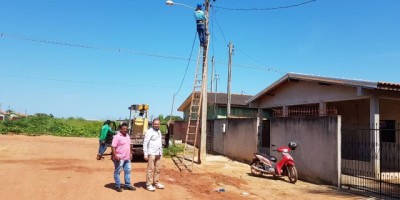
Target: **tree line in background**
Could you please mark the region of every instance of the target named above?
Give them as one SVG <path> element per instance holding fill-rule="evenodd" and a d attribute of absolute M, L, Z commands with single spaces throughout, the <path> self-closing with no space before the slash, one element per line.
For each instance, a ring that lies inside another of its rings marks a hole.
<path fill-rule="evenodd" d="M 97 121 L 88 121 L 82 118 L 55 118 L 51 115 L 39 113 L 37 114 L 21 118 L 14 120 L 5 120 L 0 122 L 0 133 L 2 134 L 15 133 L 13 134 L 36 135 L 49 135 L 62 136 L 85 137 L 98 137 L 103 122 Z"/>
<path fill-rule="evenodd" d="M 100 121 L 89 121 L 82 118 L 56 118 L 50 114 L 37 113 L 37 114 L 32 115 L 13 120 L 8 120 L 0 121 L 0 134 L 7 134 L 11 133 L 15 134 L 34 135 L 52 135 L 56 136 L 77 137 L 98 137 L 101 128 L 104 122 Z M 169 116 L 165 117 L 162 115 L 158 116 L 162 124 L 167 124 L 171 117 Z M 178 116 L 172 116 L 172 120 L 182 120 L 182 118 Z M 161 126 L 161 130 L 164 134 L 166 132 L 165 128 Z"/>

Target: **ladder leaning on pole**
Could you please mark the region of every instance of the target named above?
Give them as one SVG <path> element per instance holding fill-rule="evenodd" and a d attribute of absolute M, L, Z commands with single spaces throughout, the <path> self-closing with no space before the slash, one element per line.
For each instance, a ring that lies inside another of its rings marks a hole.
<path fill-rule="evenodd" d="M 193 163 L 195 162 L 195 155 L 198 154 L 198 148 L 196 148 L 197 139 L 199 130 L 201 112 L 202 98 L 202 87 L 203 79 L 202 75 L 204 63 L 204 48 L 200 46 L 198 54 L 195 74 L 193 90 L 192 92 L 187 125 L 186 134 L 184 145 L 183 157 L 181 161 L 184 166 L 181 170 L 188 169 L 186 170 L 192 171 L 193 167 Z"/>

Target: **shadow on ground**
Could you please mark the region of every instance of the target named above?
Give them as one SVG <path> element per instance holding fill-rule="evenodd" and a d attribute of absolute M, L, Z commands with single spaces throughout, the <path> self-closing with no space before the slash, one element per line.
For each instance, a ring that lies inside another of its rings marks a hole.
<path fill-rule="evenodd" d="M 146 182 L 142 182 L 144 181 L 140 182 L 137 182 L 133 184 L 134 186 L 138 188 L 142 188 L 146 189 Z"/>

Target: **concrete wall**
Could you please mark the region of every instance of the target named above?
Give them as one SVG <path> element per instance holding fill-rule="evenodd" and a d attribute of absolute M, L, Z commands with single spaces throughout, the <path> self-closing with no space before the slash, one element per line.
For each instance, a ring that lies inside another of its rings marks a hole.
<path fill-rule="evenodd" d="M 244 119 L 222 119 L 214 120 L 214 125 L 213 148 L 214 152 L 224 155 L 233 159 L 247 163 L 251 161 L 253 157 L 253 153 L 257 152 L 257 139 L 258 135 L 257 130 L 257 118 L 246 118 Z M 225 124 L 226 128 L 226 132 L 224 134 L 222 131 L 222 124 Z"/>
<path fill-rule="evenodd" d="M 337 114 L 342 116 L 342 124 L 369 124 L 370 118 L 370 104 L 369 99 L 363 99 L 359 100 L 351 100 L 349 101 L 331 102 L 326 105 L 330 108 L 336 108 L 337 110 Z"/>
<path fill-rule="evenodd" d="M 380 99 L 380 120 L 395 120 L 397 130 L 398 129 L 400 128 L 400 100 L 384 99 Z M 396 131 L 396 144 L 399 144 L 400 142 L 400 131 Z"/>
<path fill-rule="evenodd" d="M 176 140 L 182 140 L 184 139 L 186 134 L 187 122 L 185 121 L 175 121 L 173 127 L 173 136 L 174 134 L 173 138 Z"/>
<path fill-rule="evenodd" d="M 174 122 L 174 139 L 177 140 L 182 140 L 183 143 L 187 142 L 186 141 L 187 123 L 187 121 L 178 121 Z M 199 122 L 200 124 L 199 123 L 198 133 L 196 139 L 196 147 L 200 147 L 201 139 L 201 122 Z M 188 141 L 192 140 L 193 141 L 195 136 L 196 135 L 189 135 Z M 194 124 L 197 122 L 194 120 L 192 120 L 192 124 Z M 193 144 L 193 142 L 188 142 L 188 144 L 194 145 Z M 207 127 L 208 129 L 208 126 Z"/>
<path fill-rule="evenodd" d="M 183 143 L 186 142 L 187 122 L 188 121 L 175 121 L 173 126 L 174 140 L 182 140 Z M 212 152 L 213 150 L 213 121 L 207 121 L 206 129 L 207 139 L 206 145 L 207 151 L 208 152 Z M 196 147 L 200 147 L 201 139 L 201 120 L 199 126 L 199 131 L 197 135 L 196 143 Z M 193 140 L 195 135 L 191 135 L 193 136 L 190 136 L 189 140 Z M 187 143 L 193 145 L 193 142 L 189 142 Z M 193 125 L 195 123 L 194 119 L 193 121 Z"/>
<path fill-rule="evenodd" d="M 276 145 L 275 149 L 280 146 L 286 145 L 291 141 L 297 142 L 298 146 L 296 150 L 291 152 L 292 157 L 293 156 L 300 179 L 319 184 L 328 184 L 337 186 L 339 185 L 340 165 L 340 116 L 330 116 L 328 117 L 296 117 L 274 118 L 271 119 L 271 143 Z M 280 160 L 282 156 L 276 152 L 270 153 L 275 156 Z"/>

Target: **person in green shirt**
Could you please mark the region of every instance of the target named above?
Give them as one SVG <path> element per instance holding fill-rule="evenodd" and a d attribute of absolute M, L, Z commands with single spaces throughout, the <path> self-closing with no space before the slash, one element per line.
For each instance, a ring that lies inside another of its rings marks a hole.
<path fill-rule="evenodd" d="M 108 134 L 114 134 L 114 130 L 113 132 L 110 126 L 111 122 L 110 120 L 106 120 L 103 124 L 102 128 L 100 132 L 99 139 L 99 148 L 97 156 L 97 160 L 100 160 L 103 156 L 103 155 L 107 148 L 106 143 L 105 141 Z"/>

